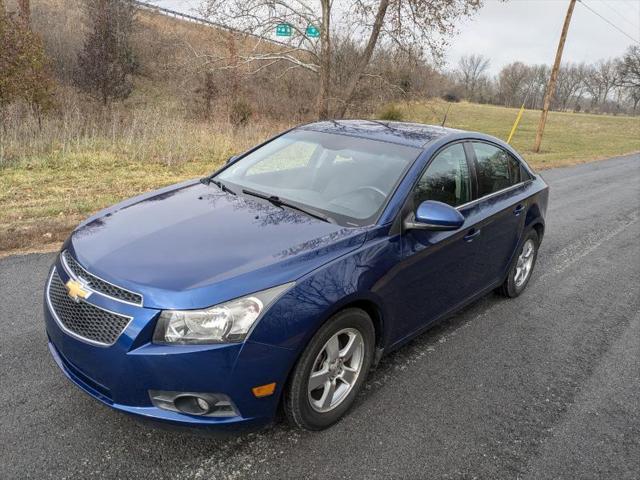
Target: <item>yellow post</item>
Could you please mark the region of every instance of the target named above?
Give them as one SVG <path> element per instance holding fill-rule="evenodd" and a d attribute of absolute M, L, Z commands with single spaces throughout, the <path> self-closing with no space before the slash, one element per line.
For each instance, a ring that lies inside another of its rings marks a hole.
<path fill-rule="evenodd" d="M 507 144 L 511 144 L 510 143 L 515 132 L 517 128 L 523 114 L 525 107 L 525 103 L 523 103 L 519 111 L 514 123 L 507 140 Z"/>

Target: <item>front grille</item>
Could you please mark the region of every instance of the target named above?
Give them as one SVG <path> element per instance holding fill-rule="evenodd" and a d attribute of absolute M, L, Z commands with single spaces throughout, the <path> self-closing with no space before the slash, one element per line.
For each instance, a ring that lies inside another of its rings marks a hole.
<path fill-rule="evenodd" d="M 109 312 L 91 304 L 82 301 L 76 302 L 69 297 L 65 286 L 55 270 L 54 270 L 51 277 L 48 292 L 49 303 L 58 321 L 64 329 L 73 334 L 89 341 L 105 345 L 112 345 L 124 330 L 131 319 L 129 317 Z"/>
<path fill-rule="evenodd" d="M 143 300 L 141 295 L 116 286 L 97 277 L 88 272 L 65 250 L 62 254 L 63 262 L 72 275 L 84 281 L 87 286 L 93 290 L 115 299 L 138 305 L 142 305 Z"/>

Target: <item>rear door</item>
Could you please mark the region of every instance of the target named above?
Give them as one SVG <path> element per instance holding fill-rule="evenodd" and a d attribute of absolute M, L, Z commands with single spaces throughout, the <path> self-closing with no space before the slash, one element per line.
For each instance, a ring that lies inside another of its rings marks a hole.
<path fill-rule="evenodd" d="M 524 226 L 524 219 L 527 209 L 527 200 L 521 195 L 525 184 L 524 173 L 519 161 L 506 151 L 494 144 L 478 141 L 473 141 L 468 144 L 468 152 L 473 156 L 477 185 L 477 199 L 468 214 L 479 219 L 478 227 L 481 231 L 479 242 L 482 253 L 476 260 L 476 267 L 483 277 L 482 284 L 486 287 L 502 281 L 517 245 Z"/>

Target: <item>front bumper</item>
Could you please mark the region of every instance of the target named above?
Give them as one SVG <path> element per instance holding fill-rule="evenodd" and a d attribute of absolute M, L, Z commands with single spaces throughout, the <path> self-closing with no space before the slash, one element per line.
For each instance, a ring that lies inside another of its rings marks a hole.
<path fill-rule="evenodd" d="M 132 320 L 113 345 L 106 346 L 91 344 L 73 336 L 64 330 L 53 313 L 45 292 L 44 314 L 50 350 L 55 361 L 67 377 L 85 392 L 105 404 L 117 410 L 147 418 L 184 426 L 207 427 L 223 430 L 236 430 L 240 427 L 259 427 L 272 421 L 276 412 L 280 395 L 289 371 L 295 360 L 295 352 L 289 349 L 248 341 L 237 344 L 211 345 L 158 345 L 150 343 L 159 311 L 125 304 L 101 295 L 93 295 L 86 301 L 105 309 L 131 316 Z M 197 392 L 227 395 L 236 407 L 238 415 L 223 417 L 189 415 L 155 407 L 149 396 L 149 390 Z M 277 387 L 275 393 L 269 397 L 257 398 L 250 391 L 253 387 L 276 381 Z M 55 267 L 64 283 L 70 277 L 58 261 Z"/>

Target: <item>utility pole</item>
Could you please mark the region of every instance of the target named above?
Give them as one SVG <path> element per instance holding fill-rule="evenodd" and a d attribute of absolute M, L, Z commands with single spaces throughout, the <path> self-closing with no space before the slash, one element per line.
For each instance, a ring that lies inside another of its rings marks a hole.
<path fill-rule="evenodd" d="M 542 112 L 537 130 L 535 142 L 533 149 L 534 152 L 539 152 L 543 134 L 546 122 L 551 101 L 554 95 L 555 91 L 558 73 L 561 62 L 563 50 L 576 0 L 570 0 L 557 50 L 554 64 L 551 73 L 544 99 Z"/>

